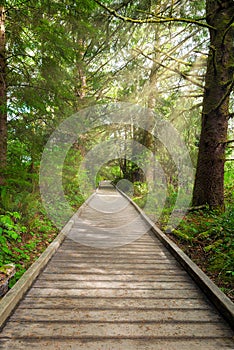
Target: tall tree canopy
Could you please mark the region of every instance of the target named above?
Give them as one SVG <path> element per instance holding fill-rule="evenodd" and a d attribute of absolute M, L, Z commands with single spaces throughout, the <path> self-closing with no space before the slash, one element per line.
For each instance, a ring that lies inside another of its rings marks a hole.
<path fill-rule="evenodd" d="M 191 25 L 206 28 L 209 32 L 210 37 L 208 46 L 209 48 L 206 72 L 204 82 L 204 89 L 202 107 L 202 120 L 196 176 L 193 199 L 193 205 L 200 205 L 208 204 L 210 207 L 224 209 L 224 178 L 225 148 L 227 143 L 228 129 L 228 122 L 230 115 L 229 105 L 230 95 L 233 89 L 234 55 L 234 44 L 233 40 L 234 30 L 234 4 L 232 0 L 224 1 L 205 0 L 206 2 L 195 3 L 190 1 L 185 4 L 179 1 L 168 3 L 161 1 L 144 2 L 144 6 L 136 1 L 128 2 L 125 8 L 126 12 L 124 14 L 121 6 L 111 4 L 107 6 L 99 0 L 94 0 L 106 11 L 120 20 L 136 24 L 150 23 L 156 26 L 167 24 L 184 23 L 188 24 L 186 30 L 191 31 Z M 181 76 L 194 82 L 195 80 L 180 71 Z"/>
<path fill-rule="evenodd" d="M 6 176 L 7 142 L 7 128 L 8 130 L 8 156 L 14 157 L 17 168 L 30 164 L 31 172 L 36 167 L 40 159 L 41 152 L 50 133 L 63 118 L 82 108 L 98 102 L 116 101 L 130 101 L 145 105 L 172 121 L 181 132 L 190 149 L 193 159 L 197 158 L 195 144 L 199 144 L 199 150 L 193 200 L 194 205 L 208 204 L 212 207 L 223 208 L 224 203 L 223 188 L 223 179 L 228 127 L 230 95 L 233 89 L 233 1 L 206 1 L 196 2 L 170 1 L 101 1 L 97 0 L 81 1 L 6 1 L 1 7 L 0 68 L 0 127 L 1 165 L 2 175 L 0 181 L 3 185 Z M 135 136 L 148 147 L 155 150 L 154 141 L 150 135 L 136 131 Z M 198 116 L 198 112 L 202 112 L 201 137 Z M 154 121 L 149 119 L 149 127 L 153 128 Z"/>

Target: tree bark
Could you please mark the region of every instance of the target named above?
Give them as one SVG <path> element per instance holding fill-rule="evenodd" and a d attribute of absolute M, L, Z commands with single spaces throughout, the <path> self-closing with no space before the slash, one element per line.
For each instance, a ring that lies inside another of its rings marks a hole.
<path fill-rule="evenodd" d="M 5 181 L 5 177 L 4 172 L 6 167 L 7 159 L 7 120 L 6 103 L 7 99 L 6 94 L 6 50 L 5 27 L 5 10 L 3 6 L 0 6 L 0 185 L 4 185 Z"/>
<path fill-rule="evenodd" d="M 213 209 L 224 210 L 224 174 L 225 152 L 225 143 L 227 140 L 227 136 L 229 112 L 229 99 L 233 86 L 234 58 L 234 29 L 233 25 L 234 17 L 234 2 L 231 0 L 226 1 L 210 0 L 206 0 L 206 15 L 207 23 L 216 28 L 216 30 L 210 29 L 210 45 L 205 82 L 205 89 L 203 101 L 202 120 L 202 126 L 199 147 L 198 161 L 193 196 L 193 206 L 197 206 L 207 204 Z"/>

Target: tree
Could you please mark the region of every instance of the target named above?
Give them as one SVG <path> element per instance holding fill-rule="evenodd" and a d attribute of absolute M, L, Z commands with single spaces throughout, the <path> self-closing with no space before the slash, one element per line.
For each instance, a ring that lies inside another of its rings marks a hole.
<path fill-rule="evenodd" d="M 61 120 L 75 111 L 77 107 L 77 97 L 74 93 L 74 85 L 80 83 L 74 80 L 74 66 L 77 71 L 77 52 L 79 48 L 73 39 L 75 35 L 88 34 L 88 17 L 94 6 L 91 2 L 81 1 L 72 3 L 68 1 L 59 1 L 51 3 L 51 1 L 18 1 L 6 0 L 0 8 L 0 144 L 0 166 L 1 170 L 0 185 L 6 185 L 8 169 L 11 174 L 18 169 L 18 179 L 20 171 L 19 162 L 16 167 L 10 162 L 17 157 L 13 157 L 7 163 L 7 155 L 11 157 L 14 150 L 13 144 L 21 144 L 22 153 L 26 151 L 22 165 L 24 169 L 27 162 L 29 170 L 33 170 L 40 160 L 41 153 L 48 137 Z M 10 152 L 7 152 L 7 133 L 8 135 L 8 147 L 11 142 Z M 21 147 L 15 147 L 15 153 L 19 151 Z M 24 155 L 17 154 L 19 160 Z M 82 19 L 82 25 L 78 26 Z"/>
<path fill-rule="evenodd" d="M 2 6 L 0 6 L 0 185 L 3 185 L 5 181 L 4 171 L 6 166 L 7 156 L 7 114 L 6 107 L 7 95 L 6 90 L 7 92 L 6 81 L 6 49 L 5 26 L 5 8 Z"/>
<path fill-rule="evenodd" d="M 202 120 L 197 167 L 196 178 L 194 186 L 193 201 L 193 205 L 203 205 L 208 204 L 211 208 L 224 209 L 224 176 L 225 148 L 227 141 L 227 135 L 229 112 L 229 101 L 230 95 L 233 89 L 234 53 L 233 41 L 234 29 L 234 4 L 232 0 L 221 1 L 217 0 L 206 0 L 206 17 L 202 16 L 205 3 L 195 3 L 191 1 L 183 4 L 179 1 L 170 4 L 166 3 L 162 3 L 160 8 L 155 13 L 148 9 L 137 14 L 136 9 L 139 5 L 137 1 L 131 2 L 128 8 L 132 6 L 132 10 L 128 11 L 127 14 L 120 11 L 113 6 L 111 9 L 98 0 L 94 0 L 113 16 L 127 22 L 138 24 L 151 23 L 149 24 L 161 25 L 166 23 L 173 24 L 189 24 L 188 29 L 191 28 L 191 25 L 208 29 L 210 34 L 209 53 L 207 63 L 207 68 L 205 77 L 204 92 L 202 107 Z M 196 16 L 186 17 L 185 13 L 190 13 L 195 9 L 200 16 Z M 182 78 L 188 79 L 194 84 L 194 79 L 190 78 L 185 74 L 178 72 Z"/>
<path fill-rule="evenodd" d="M 206 5 L 206 19 L 208 24 L 215 29 L 209 29 L 210 33 L 210 45 L 205 82 L 205 89 L 203 102 L 202 123 L 196 176 L 193 199 L 193 205 L 199 205 L 208 204 L 213 208 L 224 209 L 224 174 L 225 150 L 227 139 L 229 112 L 229 98 L 234 85 L 234 80 L 233 76 L 234 70 L 234 43 L 233 39 L 234 35 L 234 5 L 233 1 L 219 1 L 207 0 Z"/>

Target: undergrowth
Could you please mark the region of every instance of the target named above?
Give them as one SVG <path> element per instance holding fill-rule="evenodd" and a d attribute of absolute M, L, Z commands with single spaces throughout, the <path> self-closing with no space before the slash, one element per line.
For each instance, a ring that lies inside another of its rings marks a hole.
<path fill-rule="evenodd" d="M 224 214 L 219 215 L 215 212 L 207 210 L 190 213 L 186 215 L 177 228 L 170 233 L 171 238 L 189 255 L 196 264 L 200 266 L 205 273 L 234 301 L 234 242 L 233 238 L 234 218 L 234 211 L 232 206 L 229 206 Z"/>
<path fill-rule="evenodd" d="M 16 272 L 14 276 L 10 281 L 9 287 L 12 287 L 15 283 L 35 260 L 39 257 L 44 250 L 55 237 L 59 231 L 57 229 L 47 217 L 43 209 L 39 198 L 36 199 L 35 194 L 27 195 L 28 203 L 25 199 L 21 202 L 14 201 L 14 205 L 12 204 L 2 208 L 0 214 L 0 244 L 1 248 L 0 253 L 0 266 L 10 263 L 16 264 Z M 10 206 L 12 210 L 7 210 Z"/>
<path fill-rule="evenodd" d="M 42 253 L 55 238 L 59 231 L 57 227 L 52 222 L 48 217 L 46 211 L 41 202 L 39 191 L 30 192 L 24 189 L 20 191 L 12 186 L 2 188 L 1 195 L 0 226 L 0 267 L 9 263 L 13 263 L 16 268 L 16 272 L 13 278 L 10 279 L 9 287 L 11 288 L 30 266 Z M 72 197 L 72 205 L 77 208 L 82 204 L 82 198 L 76 194 Z"/>
<path fill-rule="evenodd" d="M 191 258 L 219 287 L 230 299 L 234 301 L 234 241 L 233 237 L 234 231 L 234 186 L 233 182 L 234 164 L 226 164 L 225 175 L 225 200 L 226 210 L 223 214 L 207 209 L 187 213 L 176 230 L 172 231 L 171 237 Z"/>

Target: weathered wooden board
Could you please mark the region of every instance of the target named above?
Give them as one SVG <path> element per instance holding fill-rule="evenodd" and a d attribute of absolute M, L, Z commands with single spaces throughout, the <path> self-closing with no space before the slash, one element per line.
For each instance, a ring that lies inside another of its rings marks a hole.
<path fill-rule="evenodd" d="M 31 338 L 31 337 L 40 339 L 42 337 L 75 337 L 78 339 L 83 339 L 92 337 L 97 338 L 101 337 L 114 338 L 132 338 L 137 337 L 170 338 L 174 337 L 175 338 L 185 337 L 192 338 L 211 338 L 231 337 L 230 331 L 225 326 L 215 322 L 187 322 L 186 320 L 182 322 L 165 322 L 167 321 L 151 322 L 139 321 L 138 323 L 134 321 L 130 322 L 115 321 L 113 322 L 81 322 L 79 323 L 70 319 L 70 321 L 46 321 L 40 322 L 24 321 L 20 323 L 12 321 L 5 326 L 4 333 L 5 337 L 25 338 L 26 337 Z"/>
<path fill-rule="evenodd" d="M 105 310 L 100 309 L 88 310 L 84 313 L 84 310 L 74 309 L 64 313 L 64 309 L 54 310 L 48 309 L 18 309 L 11 318 L 11 321 L 19 322 L 23 321 L 28 322 L 42 322 L 47 321 L 55 322 L 66 321 L 69 323 L 70 321 L 79 323 L 96 322 L 113 322 L 124 323 L 128 322 L 133 323 L 149 322 L 153 323 L 159 322 L 170 323 L 174 321 L 177 322 L 195 322 L 209 322 L 213 323 L 222 321 L 222 317 L 213 311 L 208 309 L 205 313 L 204 310 L 173 310 L 169 309 L 165 310 L 117 310 L 113 309 Z"/>
<path fill-rule="evenodd" d="M 50 281 L 51 284 L 54 281 L 110 281 L 141 282 L 157 282 L 155 281 L 166 282 L 170 281 L 175 282 L 186 282 L 191 283 L 191 279 L 185 274 L 168 275 L 162 274 L 163 275 L 155 274 L 142 275 L 126 274 L 121 274 L 117 275 L 109 274 L 102 275 L 94 274 L 74 274 L 56 273 L 58 274 L 46 273 L 44 272 L 36 281 Z"/>
<path fill-rule="evenodd" d="M 161 298 L 163 299 L 155 298 L 144 298 L 146 299 L 138 298 L 109 297 L 104 298 L 92 297 L 81 297 L 77 298 L 69 297 L 32 297 L 28 296 L 23 300 L 22 300 L 18 307 L 20 309 L 49 309 L 51 310 L 56 309 L 60 310 L 61 309 L 65 311 L 74 309 L 79 310 L 107 310 L 117 310 L 121 309 L 128 310 L 156 310 L 154 311 L 172 310 L 176 309 L 181 310 L 213 310 L 208 301 L 201 297 L 192 299 L 193 298 Z"/>
<path fill-rule="evenodd" d="M 10 340 L 8 339 L 2 340 L 2 348 L 6 349 L 31 350 L 43 349 L 50 350 L 62 350 L 66 349 L 73 350 L 134 350 L 142 349 L 147 350 L 222 350 L 228 350 L 233 349 L 233 343 L 231 339 L 217 338 L 196 338 L 190 339 L 190 338 L 166 339 L 163 337 L 159 338 L 145 337 L 140 337 L 132 339 L 108 339 L 100 337 L 96 339 L 87 339 L 63 338 L 55 337 L 57 338 L 37 339 L 31 338 L 16 340 Z"/>
<path fill-rule="evenodd" d="M 191 286 L 191 282 L 167 282 L 163 281 L 159 282 L 150 281 L 140 282 L 128 282 L 126 287 L 126 282 L 106 281 L 55 281 L 51 284 L 51 281 L 43 281 L 39 280 L 34 284 L 34 288 L 38 288 L 40 289 L 44 288 L 48 289 L 50 288 L 53 283 L 53 288 L 58 289 L 65 289 L 67 290 L 76 288 L 79 289 L 110 289 L 125 290 L 123 289 L 132 290 L 172 290 L 194 290 L 195 288 Z"/>
<path fill-rule="evenodd" d="M 31 296 L 46 297 L 52 296 L 57 297 L 62 297 L 71 296 L 76 298 L 85 296 L 92 297 L 103 297 L 101 298 L 110 297 L 139 298 L 150 298 L 154 297 L 163 298 L 198 298 L 199 296 L 199 291 L 192 286 L 191 285 L 191 289 L 169 289 L 165 290 L 163 289 L 151 290 L 137 289 L 139 290 L 129 289 L 126 285 L 125 289 L 100 289 L 102 288 L 95 289 L 76 289 L 72 288 L 68 289 L 54 288 L 31 288 L 27 295 Z"/>

